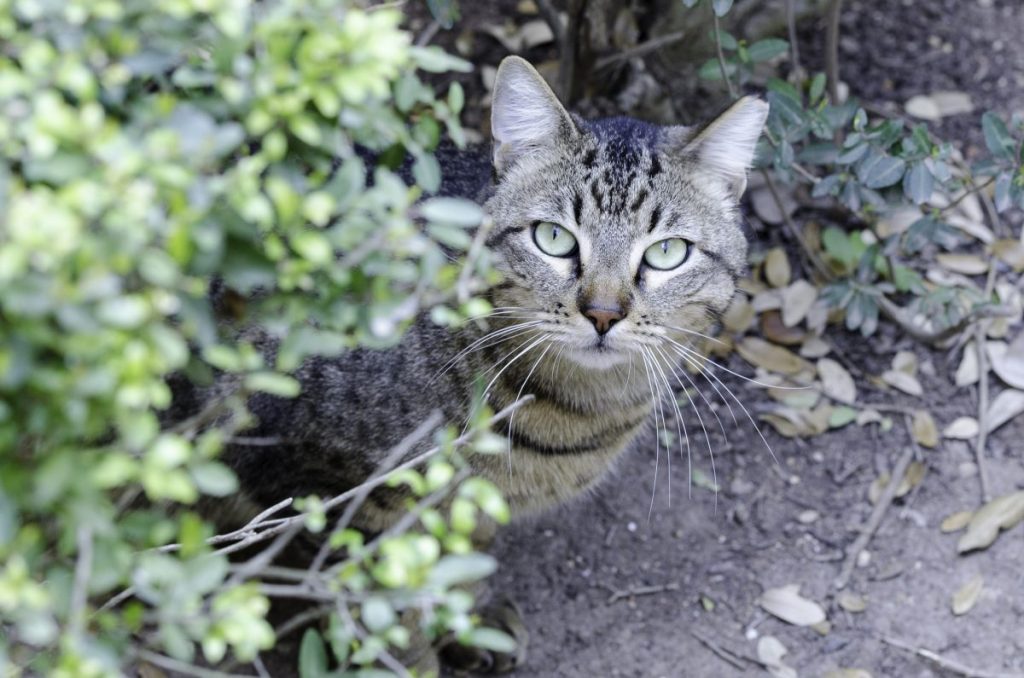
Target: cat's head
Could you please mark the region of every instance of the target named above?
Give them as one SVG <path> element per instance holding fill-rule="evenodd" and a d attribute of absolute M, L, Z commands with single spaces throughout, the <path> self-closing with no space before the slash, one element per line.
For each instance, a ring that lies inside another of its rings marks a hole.
<path fill-rule="evenodd" d="M 494 196 L 486 203 L 495 225 L 488 242 L 498 256 L 505 279 L 493 292 L 494 304 L 509 322 L 531 323 L 531 332 L 562 346 L 560 353 L 585 366 L 600 368 L 619 364 L 645 346 L 660 345 L 665 335 L 680 338 L 688 331 L 702 333 L 729 304 L 746 258 L 746 242 L 740 228 L 738 204 L 769 107 L 756 98 L 743 98 L 703 128 L 661 127 L 625 117 L 587 122 L 569 114 L 536 71 L 522 59 L 511 56 L 502 62 L 494 84 L 492 110 L 493 162 L 497 180 Z"/>

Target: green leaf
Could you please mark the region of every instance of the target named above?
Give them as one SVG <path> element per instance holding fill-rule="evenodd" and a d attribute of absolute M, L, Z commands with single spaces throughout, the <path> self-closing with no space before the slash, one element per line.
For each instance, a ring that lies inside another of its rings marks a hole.
<path fill-rule="evenodd" d="M 722 69 L 717 59 L 710 59 L 701 66 L 698 72 L 699 77 L 707 80 L 718 81 L 722 81 Z M 730 77 L 736 73 L 737 69 L 736 63 L 728 59 L 725 63 L 725 68 L 726 74 Z"/>
<path fill-rule="evenodd" d="M 447 30 L 452 28 L 455 22 L 459 19 L 460 15 L 458 4 L 455 0 L 427 0 L 427 5 L 432 15 L 441 27 Z"/>
<path fill-rule="evenodd" d="M 466 644 L 496 652 L 500 652 L 509 654 L 515 652 L 517 646 L 515 641 L 512 637 L 505 633 L 496 629 L 481 627 L 469 630 L 465 635 L 459 638 Z"/>
<path fill-rule="evenodd" d="M 995 157 L 1014 162 L 1014 142 L 1003 120 L 990 110 L 982 115 L 982 128 L 986 144 L 989 150 Z"/>
<path fill-rule="evenodd" d="M 373 596 L 366 599 L 363 603 L 361 609 L 361 618 L 368 630 L 374 633 L 380 633 L 396 623 L 397 617 L 391 604 L 385 598 L 378 596 Z"/>
<path fill-rule="evenodd" d="M 469 200 L 458 198 L 440 197 L 425 201 L 419 205 L 419 213 L 429 221 L 450 224 L 462 227 L 472 227 L 478 225 L 483 217 L 483 212 L 479 205 Z"/>
<path fill-rule="evenodd" d="M 299 678 L 321 678 L 328 673 L 327 654 L 326 649 L 320 634 L 316 629 L 310 628 L 305 631 L 302 639 L 299 652 Z"/>
<path fill-rule="evenodd" d="M 909 172 L 906 173 L 903 179 L 903 187 L 904 193 L 910 200 L 916 204 L 923 204 L 930 198 L 933 191 L 934 183 L 934 179 L 931 173 L 922 161 L 913 164 Z"/>
<path fill-rule="evenodd" d="M 907 163 L 901 158 L 885 155 L 874 151 L 864 159 L 857 168 L 857 175 L 859 179 L 867 188 L 876 189 L 893 185 L 902 179 Z"/>
<path fill-rule="evenodd" d="M 461 555 L 446 555 L 439 560 L 428 576 L 428 582 L 431 586 L 446 589 L 456 585 L 479 580 L 491 575 L 497 569 L 497 561 L 491 556 L 480 553 Z"/>
<path fill-rule="evenodd" d="M 245 387 L 252 391 L 259 391 L 286 398 L 292 398 L 298 395 L 301 389 L 300 383 L 295 379 L 289 376 L 271 372 L 257 372 L 247 375 L 244 382 Z"/>
<path fill-rule="evenodd" d="M 789 43 L 785 40 L 774 38 L 769 38 L 752 43 L 748 48 L 748 52 L 750 60 L 755 63 L 765 62 L 787 52 L 789 48 Z"/>
<path fill-rule="evenodd" d="M 722 17 L 726 15 L 733 6 L 733 0 L 712 0 L 712 4 L 713 10 L 718 17 Z"/>
<path fill-rule="evenodd" d="M 720 29 L 717 33 L 717 38 L 723 50 L 728 51 L 732 51 L 737 49 L 738 43 L 734 36 L 726 31 Z M 715 30 L 711 30 L 711 39 L 715 41 L 716 35 Z"/>
<path fill-rule="evenodd" d="M 233 471 L 229 467 L 219 462 L 211 461 L 194 465 L 190 469 L 192 477 L 201 492 L 208 495 L 221 497 L 230 495 L 238 490 L 238 481 Z"/>
<path fill-rule="evenodd" d="M 817 73 L 813 78 L 810 85 L 808 96 L 811 103 L 814 104 L 820 100 L 824 93 L 827 82 L 827 76 L 823 73 Z"/>

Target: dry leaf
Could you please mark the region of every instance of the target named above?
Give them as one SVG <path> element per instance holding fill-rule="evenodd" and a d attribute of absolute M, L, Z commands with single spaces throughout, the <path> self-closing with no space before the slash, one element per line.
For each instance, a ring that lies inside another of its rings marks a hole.
<path fill-rule="evenodd" d="M 823 674 L 822 678 L 873 678 L 872 674 L 867 670 L 859 669 L 841 668 L 828 671 Z"/>
<path fill-rule="evenodd" d="M 856 422 L 860 427 L 871 423 L 882 423 L 884 419 L 882 415 L 877 410 L 871 409 L 865 409 L 860 412 L 857 417 Z"/>
<path fill-rule="evenodd" d="M 894 370 L 888 370 L 882 374 L 882 380 L 886 383 L 909 395 L 920 396 L 924 393 L 921 385 L 915 377 L 905 372 Z"/>
<path fill-rule="evenodd" d="M 1024 411 L 1024 391 L 1013 389 L 1006 389 L 999 393 L 989 407 L 986 420 L 987 424 L 987 431 L 992 432 Z"/>
<path fill-rule="evenodd" d="M 802 357 L 814 359 L 823 357 L 832 351 L 830 345 L 819 337 L 813 336 L 805 341 L 799 350 L 799 353 Z"/>
<path fill-rule="evenodd" d="M 965 345 L 963 357 L 955 375 L 955 385 L 962 386 L 973 384 L 979 380 L 980 372 L 979 358 L 975 341 L 970 341 Z"/>
<path fill-rule="evenodd" d="M 973 578 L 953 595 L 951 603 L 952 611 L 954 615 L 959 616 L 965 614 L 972 609 L 978 599 L 983 587 L 984 580 L 982 576 L 978 575 Z"/>
<path fill-rule="evenodd" d="M 787 327 L 793 327 L 804 319 L 817 299 L 818 292 L 817 288 L 806 280 L 801 279 L 792 283 L 782 291 L 782 322 Z"/>
<path fill-rule="evenodd" d="M 995 242 L 995 237 L 991 230 L 985 225 L 983 218 L 973 218 L 959 214 L 948 214 L 945 219 L 946 222 L 979 240 L 987 244 Z"/>
<path fill-rule="evenodd" d="M 946 517 L 940 525 L 940 531 L 944 533 L 950 533 L 958 531 L 965 528 L 974 515 L 974 511 L 960 511 Z"/>
<path fill-rule="evenodd" d="M 1009 529 L 1013 527 L 1024 519 L 1024 489 L 995 499 L 976 511 L 967 526 L 967 531 L 960 539 L 957 546 L 957 553 L 963 553 L 978 549 L 986 548 L 994 542 L 1001 529 Z"/>
<path fill-rule="evenodd" d="M 1000 355 L 996 355 L 990 351 L 992 368 L 999 377 L 1007 384 L 1019 389 L 1024 389 L 1024 332 L 1021 332 L 1005 350 L 999 351 Z M 988 342 L 989 346 L 995 342 Z"/>
<path fill-rule="evenodd" d="M 774 288 L 782 288 L 789 284 L 791 275 L 791 270 L 788 258 L 784 250 L 778 246 L 768 251 L 764 261 L 764 276 L 766 281 Z"/>
<path fill-rule="evenodd" d="M 1002 239 L 995 242 L 991 245 L 991 250 L 994 255 L 1002 261 L 1012 267 L 1015 272 L 1019 273 L 1024 271 L 1024 243 L 1016 239 Z"/>
<path fill-rule="evenodd" d="M 789 650 L 776 638 L 772 636 L 762 636 L 758 641 L 757 650 L 758 658 L 762 664 L 774 678 L 798 678 L 796 670 L 782 663 L 782 658 Z"/>
<path fill-rule="evenodd" d="M 929 448 L 933 448 L 937 446 L 939 441 L 939 433 L 937 427 L 933 418 L 928 411 L 919 409 L 914 412 L 912 420 L 912 431 L 914 438 L 919 444 Z"/>
<path fill-rule="evenodd" d="M 936 259 L 940 265 L 951 271 L 967 275 L 979 275 L 987 272 L 989 267 L 989 263 L 977 255 L 967 254 L 951 254 L 946 253 L 936 255 Z"/>
<path fill-rule="evenodd" d="M 519 13 L 529 15 L 536 15 L 539 11 L 537 4 L 534 0 L 521 0 L 517 3 L 516 10 Z"/>
<path fill-rule="evenodd" d="M 751 364 L 779 374 L 792 375 L 812 371 L 813 367 L 810 363 L 784 348 L 777 346 L 757 337 L 746 337 L 737 344 L 737 352 Z"/>
<path fill-rule="evenodd" d="M 980 426 L 978 422 L 974 417 L 964 416 L 958 418 L 948 425 L 943 431 L 943 437 L 955 439 L 967 440 L 972 439 L 980 433 Z"/>
<path fill-rule="evenodd" d="M 760 317 L 761 334 L 774 343 L 785 345 L 794 345 L 801 344 L 806 336 L 806 332 L 798 328 L 786 326 L 783 322 L 782 315 L 776 310 L 771 310 L 763 313 Z"/>
<path fill-rule="evenodd" d="M 817 364 L 817 370 L 825 395 L 839 402 L 852 405 L 856 400 L 856 386 L 852 377 L 846 369 L 836 361 L 826 358 L 821 358 Z"/>
<path fill-rule="evenodd" d="M 781 225 L 784 221 L 784 214 L 767 186 L 753 188 L 749 193 L 751 204 L 756 215 L 763 223 L 771 225 Z M 798 208 L 796 202 L 787 193 L 783 192 L 780 195 L 783 207 L 789 216 Z"/>
<path fill-rule="evenodd" d="M 918 364 L 917 356 L 913 352 L 907 351 L 898 351 L 893 358 L 891 366 L 893 370 L 903 372 L 912 376 L 916 375 Z"/>
<path fill-rule="evenodd" d="M 750 328 L 754 320 L 755 312 L 748 299 L 744 294 L 737 294 L 722 317 L 723 326 L 729 331 L 738 334 L 743 334 Z"/>
<path fill-rule="evenodd" d="M 932 121 L 937 121 L 944 117 L 972 112 L 974 108 L 970 95 L 962 91 L 938 91 L 928 94 L 919 94 L 912 97 L 905 102 L 905 110 L 907 114 L 920 119 Z"/>
<path fill-rule="evenodd" d="M 759 605 L 766 611 L 784 621 L 797 626 L 809 626 L 824 621 L 826 617 L 824 609 L 816 602 L 803 597 L 799 594 L 800 586 L 796 584 L 791 584 L 782 587 L 766 590 L 758 600 Z"/>
<path fill-rule="evenodd" d="M 837 598 L 838 604 L 845 610 L 852 613 L 858 613 L 863 612 L 866 608 L 866 601 L 860 596 L 848 591 L 844 591 L 839 594 Z"/>
<path fill-rule="evenodd" d="M 782 308 L 782 299 L 779 290 L 771 289 L 765 289 L 756 293 L 750 301 L 754 310 L 759 313 L 771 310 L 777 310 Z"/>

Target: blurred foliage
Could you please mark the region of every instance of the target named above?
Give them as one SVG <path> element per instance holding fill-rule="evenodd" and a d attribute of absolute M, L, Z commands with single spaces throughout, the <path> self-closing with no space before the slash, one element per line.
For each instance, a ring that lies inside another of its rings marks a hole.
<path fill-rule="evenodd" d="M 254 575 L 239 577 L 207 541 L 214 529 L 191 508 L 202 495 L 225 496 L 237 490 L 236 478 L 216 457 L 226 437 L 245 424 L 244 399 L 255 390 L 291 397 L 300 387 L 287 373 L 309 354 L 332 355 L 351 347 L 391 345 L 423 308 L 448 324 L 487 308 L 474 294 L 494 278 L 485 251 L 468 261 L 464 255 L 482 215 L 473 203 L 437 198 L 416 204 L 440 187 L 440 167 L 433 153 L 443 133 L 460 143 L 463 93 L 456 83 L 441 97 L 419 79 L 419 71 L 469 70 L 470 65 L 435 48 L 414 47 L 393 8 L 362 9 L 345 0 L 0 0 L 0 495 L 0 675 L 120 675 L 139 662 L 249 660 L 273 644 L 266 589 Z M 503 520 L 505 510 L 493 487 L 467 476 L 449 430 L 431 466 L 405 475 L 428 493 L 455 490 L 451 511 L 425 507 L 415 530 L 381 539 L 371 550 L 343 529 L 331 543 L 347 550 L 349 567 L 329 570 L 317 584 L 362 601 L 356 621 L 332 619 L 330 646 L 343 665 L 370 666 L 387 646 L 405 642 L 396 612 L 414 603 L 433 631 L 470 634 L 469 596 L 450 587 L 486 573 L 494 564 L 470 551 L 467 530 L 477 509 Z M 217 370 L 239 374 L 237 392 L 219 407 L 236 414 L 167 425 L 160 413 L 172 398 L 165 377 L 181 370 L 201 381 Z M 266 364 L 257 349 L 237 339 L 240 327 L 258 324 L 283 341 L 275 364 Z M 309 529 L 323 529 L 322 501 L 310 497 L 300 514 Z M 463 443 L 486 440 L 487 412 L 481 412 Z M 408 157 L 415 183 L 407 186 L 394 169 Z M 226 322 L 214 309 L 214 297 L 222 299 L 234 322 Z"/>

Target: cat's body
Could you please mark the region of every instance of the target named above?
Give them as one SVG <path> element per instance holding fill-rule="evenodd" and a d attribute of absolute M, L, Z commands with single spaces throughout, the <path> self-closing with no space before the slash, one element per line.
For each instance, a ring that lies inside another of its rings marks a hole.
<path fill-rule="evenodd" d="M 391 449 L 436 410 L 446 422 L 462 424 L 479 384 L 488 385 L 487 400 L 496 412 L 529 393 L 535 398 L 495 428 L 508 440 L 507 454 L 468 456 L 474 471 L 498 484 L 516 514 L 551 507 L 594 487 L 650 420 L 655 403 L 679 385 L 673 377 L 690 336 L 704 332 L 732 299 L 735 278 L 745 263 L 746 245 L 738 225 L 737 201 L 767 109 L 757 100 L 743 100 L 703 130 L 658 127 L 626 118 L 586 123 L 568 115 L 530 65 L 511 57 L 498 70 L 492 114 L 495 181 L 484 205 L 495 224 L 487 242 L 505 279 L 488 293 L 496 313 L 453 333 L 420 318 L 397 347 L 385 351 L 353 350 L 338 357 L 308 360 L 296 374 L 304 390 L 294 401 L 259 394 L 249 404 L 259 423 L 247 436 L 282 438 L 280 446 L 233 446 L 225 456 L 238 473 L 250 512 L 292 496 L 333 496 L 360 483 L 377 470 Z M 401 489 L 375 491 L 352 524 L 374 533 L 391 525 L 403 510 Z M 467 158 L 464 168 L 447 167 L 456 192 L 473 197 L 484 183 L 478 164 Z M 429 438 L 407 452 L 407 459 L 431 444 Z"/>

